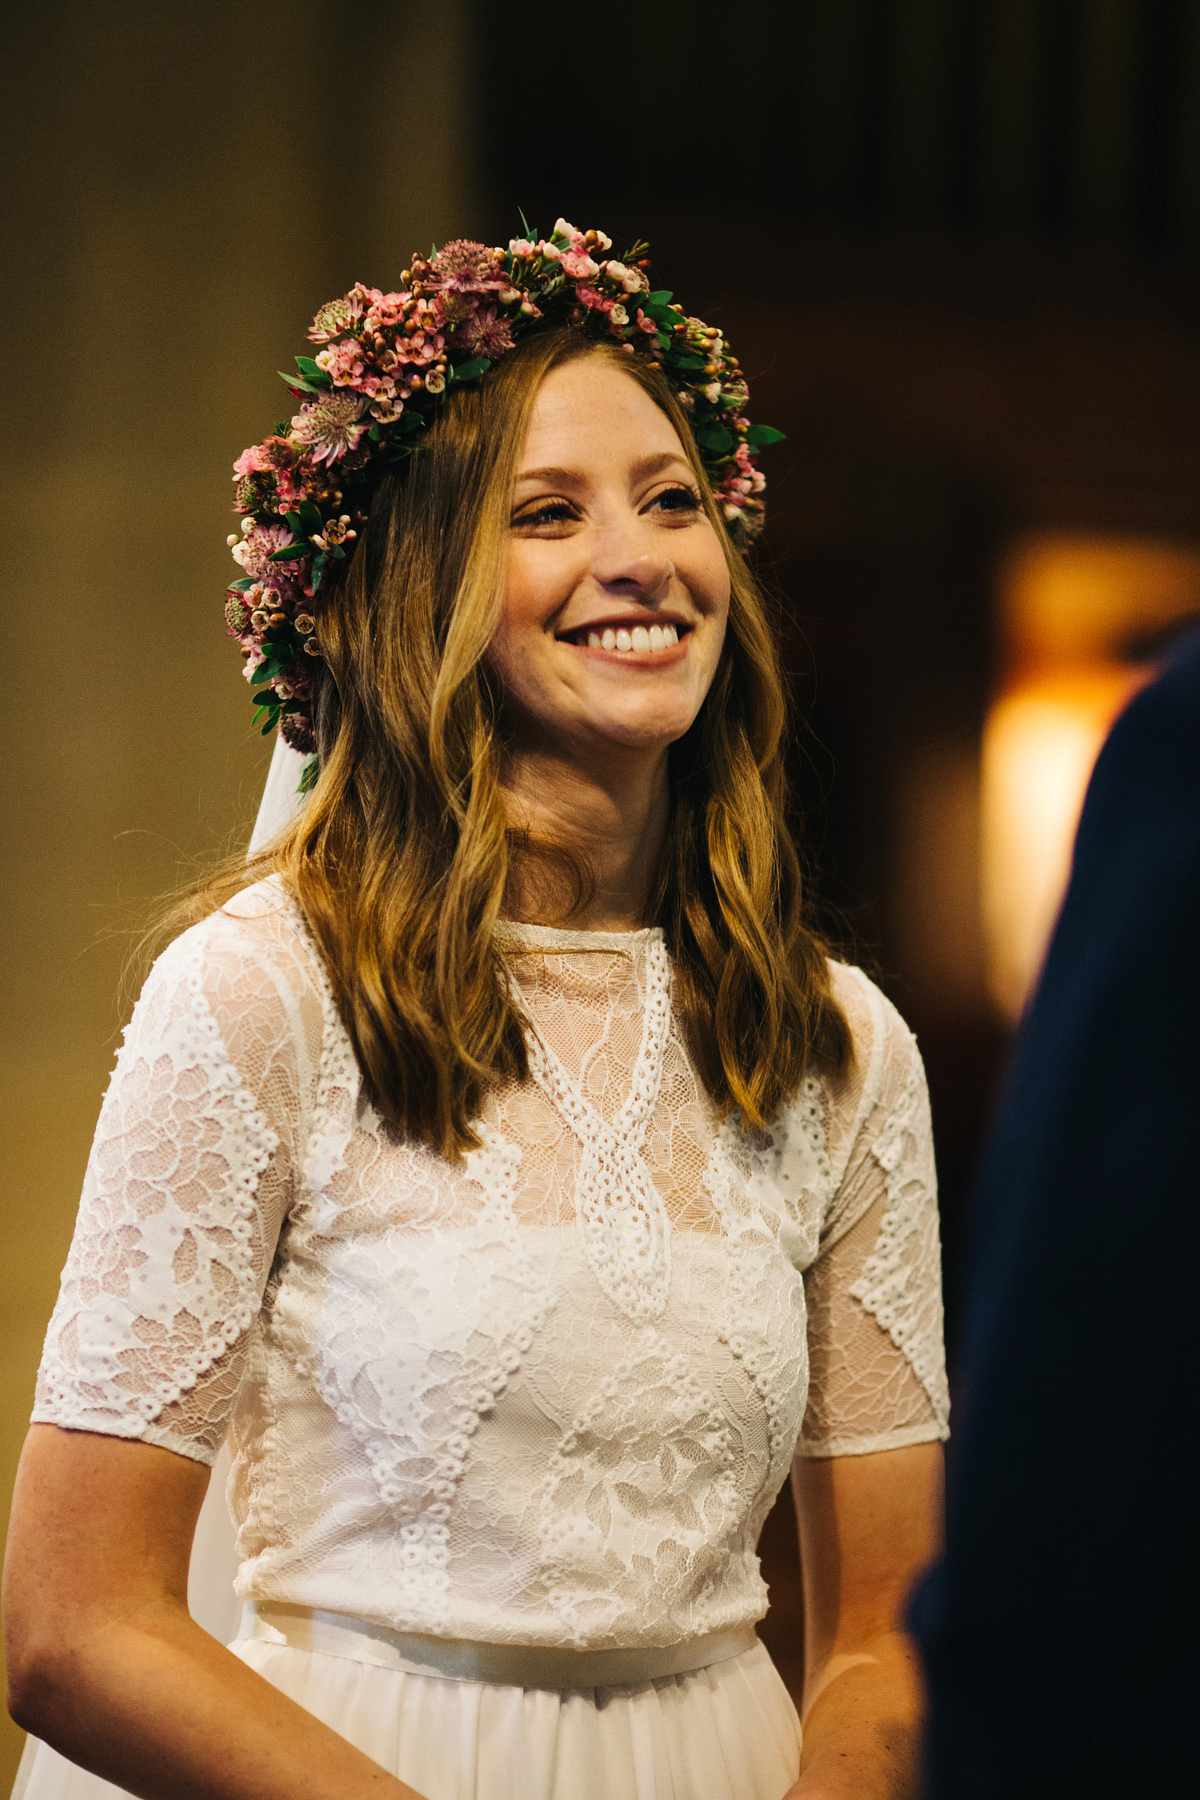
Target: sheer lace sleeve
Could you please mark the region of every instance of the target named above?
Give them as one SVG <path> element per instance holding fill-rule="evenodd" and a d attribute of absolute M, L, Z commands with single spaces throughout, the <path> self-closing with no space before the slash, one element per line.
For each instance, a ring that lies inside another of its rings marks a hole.
<path fill-rule="evenodd" d="M 304 1102 L 320 1049 L 320 1011 L 301 947 L 278 890 L 261 885 L 184 935 L 156 962 L 133 1014 L 99 1118 L 73 1240 L 39 1370 L 34 1420 L 147 1441 L 210 1463 L 223 1439 L 288 1200 Z"/>
<path fill-rule="evenodd" d="M 835 1184 L 825 1217 L 818 1254 L 806 1276 L 811 1368 L 809 1399 L 797 1453 L 810 1457 L 865 1453 L 947 1436 L 949 1407 L 944 1364 L 936 1181 L 926 1085 L 916 1042 L 895 1010 L 859 971 L 839 968 L 836 983 L 853 1028 L 857 1054 L 855 1073 L 832 1095 L 827 1127 Z"/>

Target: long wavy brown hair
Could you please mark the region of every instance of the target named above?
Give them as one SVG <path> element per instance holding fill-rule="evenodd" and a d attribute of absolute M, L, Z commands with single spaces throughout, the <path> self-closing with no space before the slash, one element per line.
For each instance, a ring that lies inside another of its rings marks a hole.
<path fill-rule="evenodd" d="M 251 862 L 228 867 L 195 890 L 185 916 L 199 917 L 263 874 L 277 872 L 302 908 L 320 951 L 373 1102 L 395 1129 L 455 1159 L 477 1142 L 472 1127 L 487 1083 L 528 1076 L 525 1025 L 494 929 L 512 895 L 516 867 L 566 872 L 557 924 L 590 888 L 588 867 L 569 844 L 532 845 L 510 828 L 501 787 L 504 747 L 501 699 L 486 660 L 504 596 L 512 487 L 534 397 L 550 371 L 579 356 L 603 357 L 640 385 L 672 421 L 729 561 L 731 600 L 724 648 L 714 683 L 691 730 L 669 750 L 670 820 L 644 917 L 662 927 L 674 967 L 674 1003 L 703 1081 L 717 1104 L 761 1125 L 797 1090 L 807 1070 L 841 1071 L 853 1055 L 849 1027 L 832 993 L 825 948 L 805 922 L 799 859 L 785 819 L 785 701 L 775 644 L 757 585 L 724 530 L 683 410 L 657 369 L 565 327 L 527 336 L 484 380 L 450 396 L 404 471 L 381 480 L 359 548 L 339 581 L 321 592 L 317 631 L 323 658 L 316 712 L 321 774 L 292 827 Z"/>

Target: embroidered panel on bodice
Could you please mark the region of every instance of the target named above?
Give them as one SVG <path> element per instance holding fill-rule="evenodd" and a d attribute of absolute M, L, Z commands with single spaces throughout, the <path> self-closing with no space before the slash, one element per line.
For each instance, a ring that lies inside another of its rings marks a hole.
<path fill-rule="evenodd" d="M 309 1154 L 308 1203 L 293 1209 L 285 1262 L 273 1299 L 269 1344 L 318 1391 L 357 1446 L 402 1548 L 396 1573 L 407 1627 L 494 1635 L 499 1590 L 509 1631 L 585 1643 L 625 1639 L 635 1618 L 640 1641 L 670 1641 L 740 1620 L 764 1603 L 753 1552 L 758 1525 L 786 1473 L 804 1412 L 807 1360 L 802 1276 L 779 1242 L 786 1212 L 751 1197 L 671 1019 L 669 963 L 658 932 L 620 938 L 523 946 L 512 965 L 529 1022 L 533 1081 L 493 1093 L 480 1121 L 483 1144 L 459 1170 L 395 1137 L 359 1099 L 350 1064 L 332 1067 L 317 1111 L 331 1121 Z M 244 1581 L 261 1592 L 253 1565 Z"/>

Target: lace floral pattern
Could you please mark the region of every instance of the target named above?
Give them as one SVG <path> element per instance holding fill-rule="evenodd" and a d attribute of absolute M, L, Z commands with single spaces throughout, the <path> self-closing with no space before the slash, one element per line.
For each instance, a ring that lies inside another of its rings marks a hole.
<path fill-rule="evenodd" d="M 135 1015 L 99 1125 L 78 1228 L 46 1347 L 35 1418 L 152 1441 L 207 1461 L 231 1424 L 244 1596 L 357 1614 L 398 1629 L 533 1643 L 660 1644 L 754 1620 L 766 1609 L 754 1542 L 793 1456 L 858 1452 L 945 1434 L 936 1219 L 927 1109 L 912 1037 L 863 976 L 834 970 L 859 1051 L 855 1071 L 840 1084 L 811 1078 L 766 1132 L 715 1115 L 672 1012 L 670 960 L 657 930 L 609 936 L 509 927 L 505 950 L 530 1027 L 531 1080 L 490 1092 L 479 1123 L 481 1146 L 458 1167 L 395 1135 L 369 1105 L 314 947 L 279 887 L 266 882 L 180 940 L 157 965 Z"/>
<path fill-rule="evenodd" d="M 705 1604 L 737 1542 L 741 1507 L 734 1438 L 715 1396 L 704 1390 L 687 1356 L 649 1328 L 623 1363 L 603 1383 L 553 1453 L 541 1497 L 542 1568 L 552 1606 L 577 1647 L 608 1638 L 621 1623 L 631 1594 L 640 1592 L 651 1604 L 661 1642 L 677 1642 L 709 1630 Z"/>

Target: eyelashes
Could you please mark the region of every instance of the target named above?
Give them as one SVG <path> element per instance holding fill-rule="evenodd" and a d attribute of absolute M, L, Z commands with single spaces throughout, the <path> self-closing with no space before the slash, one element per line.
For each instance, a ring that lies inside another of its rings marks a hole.
<path fill-rule="evenodd" d="M 554 499 L 538 503 L 530 510 L 517 513 L 511 521 L 514 528 L 547 526 L 574 522 L 580 515 L 578 505 L 564 499 Z M 701 499 L 698 491 L 682 482 L 659 491 L 649 501 L 645 510 L 657 510 L 667 513 L 688 516 L 700 512 Z"/>

